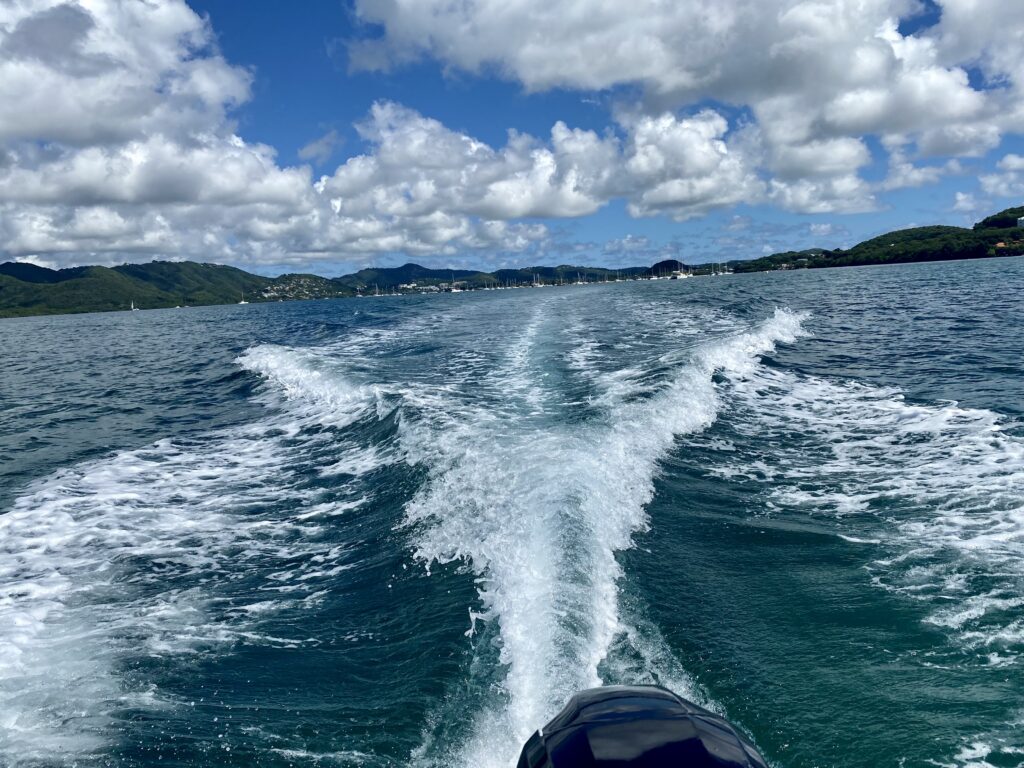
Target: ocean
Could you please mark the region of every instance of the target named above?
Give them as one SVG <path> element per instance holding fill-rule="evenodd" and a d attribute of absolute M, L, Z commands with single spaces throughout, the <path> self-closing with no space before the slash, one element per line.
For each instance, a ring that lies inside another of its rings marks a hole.
<path fill-rule="evenodd" d="M 658 683 L 726 715 L 778 766 L 1024 766 L 1024 259 L 1005 259 L 510 290 L 0 320 L 0 765 L 16 768 L 63 766 L 512 766 L 523 741 L 582 687 L 613 683 Z"/>

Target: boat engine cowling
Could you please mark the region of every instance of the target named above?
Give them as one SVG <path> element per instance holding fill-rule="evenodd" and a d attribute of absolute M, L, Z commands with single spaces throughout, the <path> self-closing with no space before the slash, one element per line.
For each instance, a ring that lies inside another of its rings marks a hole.
<path fill-rule="evenodd" d="M 767 768 L 767 764 L 752 745 L 725 719 L 663 688 L 655 686 L 610 686 L 586 690 L 575 695 L 557 716 L 529 739 L 521 751 L 517 768 L 584 768 L 602 766 L 608 768 L 662 768 L 672 766 L 683 768 Z"/>

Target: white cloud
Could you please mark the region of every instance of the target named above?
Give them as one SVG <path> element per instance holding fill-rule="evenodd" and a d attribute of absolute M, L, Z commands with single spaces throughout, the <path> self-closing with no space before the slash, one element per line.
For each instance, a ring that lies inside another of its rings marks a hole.
<path fill-rule="evenodd" d="M 361 133 L 372 145 L 372 153 L 354 157 L 316 185 L 319 192 L 329 198 L 338 214 L 354 216 L 383 212 L 392 217 L 426 216 L 440 211 L 500 220 L 534 217 L 555 218 L 592 214 L 616 196 L 626 198 L 633 216 L 650 216 L 661 212 L 682 220 L 718 207 L 760 198 L 763 186 L 740 152 L 734 152 L 723 138 L 729 126 L 719 114 L 708 109 L 688 118 L 667 114 L 640 118 L 622 125 L 623 139 L 555 124 L 547 143 L 513 131 L 504 147 L 497 149 L 449 129 L 437 121 L 390 102 L 374 106 L 370 120 L 360 126 Z"/>
<path fill-rule="evenodd" d="M 312 160 L 322 165 L 330 159 L 343 142 L 342 138 L 336 129 L 331 129 L 321 136 L 311 141 L 299 149 L 297 153 L 299 158 L 303 160 Z"/>
<path fill-rule="evenodd" d="M 918 150 L 922 155 L 932 156 L 978 157 L 982 156 L 999 145 L 1003 134 L 998 125 L 992 122 L 979 122 L 972 124 L 955 124 L 926 128 L 917 137 Z"/>
<path fill-rule="evenodd" d="M 468 0 L 454 4 L 445 0 L 357 0 L 357 12 L 365 21 L 383 27 L 384 37 L 357 43 L 351 51 L 353 66 L 374 68 L 385 62 L 401 63 L 419 56 L 433 56 L 450 67 L 472 72 L 493 70 L 534 90 L 561 88 L 600 90 L 623 85 L 640 85 L 651 102 L 678 108 L 708 98 L 751 107 L 770 145 L 798 145 L 839 135 L 854 137 L 867 133 L 925 132 L 939 128 L 972 125 L 986 117 L 986 94 L 971 86 L 964 65 L 973 61 L 991 31 L 983 32 L 957 56 L 947 55 L 952 45 L 931 35 L 902 36 L 896 22 L 920 9 L 917 0 L 732 0 L 710 4 L 700 0 L 637 0 L 626 14 L 618 3 L 570 0 L 553 5 L 542 0 Z M 993 6 L 991 17 L 1001 16 Z"/>
<path fill-rule="evenodd" d="M 622 185 L 628 189 L 629 211 L 633 216 L 648 216 L 664 213 L 682 221 L 718 208 L 744 202 L 755 202 L 763 197 L 764 186 L 742 151 L 730 146 L 725 139 L 729 123 L 714 110 L 704 110 L 692 117 L 680 118 L 668 113 L 643 117 L 626 125 L 629 136 L 624 157 Z"/>
<path fill-rule="evenodd" d="M 81 149 L 50 148 L 40 151 L 28 144 L 9 151 L 13 161 L 0 170 L 0 200 L 37 204 L 97 205 L 122 204 L 198 204 L 234 206 L 256 204 L 276 205 L 286 209 L 297 209 L 308 203 L 311 179 L 308 169 L 281 169 L 276 166 L 272 148 L 262 145 L 249 145 L 236 136 L 200 135 L 183 144 L 158 134 L 112 147 L 100 146 Z"/>
<path fill-rule="evenodd" d="M 271 147 L 248 143 L 237 135 L 228 117 L 230 110 L 249 96 L 250 73 L 228 64 L 218 52 L 209 25 L 180 0 L 152 3 L 91 0 L 61 3 L 45 0 L 0 5 L 0 248 L 11 256 L 44 258 L 51 262 L 116 261 L 145 255 L 255 263 L 300 264 L 323 258 L 338 260 L 384 252 L 427 254 L 476 249 L 513 250 L 527 249 L 547 235 L 543 225 L 504 221 L 534 211 L 548 215 L 576 215 L 601 205 L 576 191 L 587 151 L 567 129 L 553 137 L 552 146 L 527 149 L 510 141 L 507 167 L 498 167 L 490 181 L 496 202 L 475 198 L 476 206 L 415 205 L 430 195 L 406 179 L 401 196 L 389 197 L 379 179 L 358 177 L 359 165 L 378 161 L 400 174 L 403 152 L 430 165 L 429 153 L 452 148 L 393 141 L 376 144 L 391 157 L 357 158 L 350 166 L 351 201 L 335 209 L 314 185 L 309 167 L 281 168 Z M 339 140 L 331 131 L 299 152 L 304 157 L 325 161 Z M 519 185 L 530 200 L 517 209 L 497 210 L 509 186 Z M 545 177 L 544 157 L 558 153 L 562 176 L 557 180 Z M 409 119 L 396 128 L 412 132 L 415 120 Z"/>
<path fill-rule="evenodd" d="M 975 213 L 981 209 L 981 205 L 971 193 L 956 192 L 954 201 L 953 210 L 957 212 L 971 214 Z"/>
<path fill-rule="evenodd" d="M 21 0 L 0 5 L 0 247 L 8 254 L 66 263 L 154 255 L 282 265 L 391 253 L 456 255 L 471 250 L 518 251 L 543 248 L 551 235 L 539 220 L 587 216 L 620 199 L 634 217 L 665 216 L 680 221 L 742 203 L 766 203 L 801 213 L 849 213 L 875 209 L 879 191 L 934 183 L 956 164 L 921 165 L 921 156 L 977 156 L 997 147 L 1006 132 L 1024 130 L 1024 16 L 991 0 L 944 0 L 941 25 L 912 37 L 899 34 L 897 20 L 919 7 L 917 0 L 675 0 L 636 0 L 629 13 L 610 0 L 568 0 L 554 5 L 538 0 L 356 0 L 360 17 L 383 27 L 384 37 L 352 45 L 352 65 L 379 69 L 429 55 L 450 69 L 499 73 L 533 91 L 560 87 L 605 92 L 603 103 L 640 95 L 616 106 L 615 119 L 602 131 L 578 129 L 558 120 L 545 137 L 513 132 L 494 146 L 395 103 L 378 102 L 358 129 L 366 147 L 315 182 L 309 165 L 282 168 L 271 146 L 244 141 L 230 117 L 249 96 L 253 74 L 224 60 L 209 24 L 180 0 Z M 987 195 L 1012 196 L 1024 192 L 1024 160 L 1010 154 L 980 182 Z M 326 166 L 341 142 L 333 129 L 298 150 L 299 159 Z M 873 160 L 868 136 L 877 136 L 888 153 L 889 175 L 882 183 L 868 183 L 860 174 Z M 966 74 L 976 63 L 992 87 L 978 90 Z"/>
<path fill-rule="evenodd" d="M 854 173 L 871 161 L 871 154 L 862 140 L 848 137 L 830 139 L 814 140 L 798 145 L 780 144 L 772 149 L 770 163 L 771 168 L 780 176 L 787 179 L 826 176 L 838 176 Z"/>
<path fill-rule="evenodd" d="M 989 83 L 1008 84 L 1018 93 L 1024 85 L 1024 4 L 1002 0 L 939 0 L 942 10 L 941 19 L 934 36 L 941 59 L 946 62 L 965 61 L 977 62 Z"/>
<path fill-rule="evenodd" d="M 871 211 L 877 208 L 877 202 L 869 184 L 855 174 L 847 174 L 822 180 L 804 179 L 790 182 L 774 179 L 770 182 L 769 197 L 774 203 L 787 210 L 806 213 L 857 213 Z"/>
<path fill-rule="evenodd" d="M 922 11 L 918 0 L 731 0 L 710 4 L 700 0 L 637 0 L 626 14 L 618 3 L 572 0 L 552 5 L 541 0 L 464 0 L 356 0 L 359 17 L 382 30 L 383 35 L 355 43 L 351 51 L 353 68 L 391 66 L 431 56 L 450 69 L 498 74 L 533 91 L 560 88 L 603 90 L 638 85 L 646 103 L 639 108 L 653 117 L 710 99 L 750 109 L 760 157 L 750 152 L 736 178 L 751 182 L 743 173 L 752 166 L 769 172 L 768 199 L 794 211 L 858 211 L 876 206 L 869 185 L 857 175 L 872 159 L 863 137 L 871 135 L 905 149 L 890 159 L 890 177 L 878 188 L 886 190 L 934 183 L 955 166 L 920 166 L 907 161 L 907 152 L 921 156 L 974 157 L 998 146 L 1005 131 L 1024 130 L 1024 5 L 1010 9 L 997 0 L 941 0 L 943 23 L 912 36 L 899 33 L 899 20 Z M 640 216 L 659 209 L 660 200 L 682 200 L 684 216 L 700 211 L 700 198 L 729 205 L 729 197 L 689 176 L 659 183 L 636 195 L 631 212 Z M 989 80 L 987 90 L 972 84 L 967 70 L 980 62 Z M 754 183 L 744 183 L 736 198 L 751 199 Z"/>
<path fill-rule="evenodd" d="M 1024 170 L 1024 157 L 1011 153 L 1003 157 L 997 164 L 999 169 L 1005 171 L 1020 171 Z"/>
<path fill-rule="evenodd" d="M 393 225 L 405 221 L 428 220 L 441 214 L 495 220 L 535 217 L 578 216 L 596 211 L 606 200 L 598 191 L 615 156 L 615 144 L 604 141 L 591 132 L 571 131 L 559 122 L 553 129 L 550 143 L 544 144 L 529 136 L 512 133 L 504 148 L 496 149 L 465 134 L 452 131 L 438 122 L 391 102 L 374 104 L 369 120 L 358 127 L 373 151 L 350 158 L 331 175 L 323 177 L 316 185 L 317 192 L 329 201 L 335 213 L 342 217 L 380 217 Z"/>
<path fill-rule="evenodd" d="M 889 161 L 889 172 L 886 179 L 881 183 L 881 188 L 885 190 L 919 187 L 936 183 L 946 174 L 962 172 L 961 164 L 956 160 L 951 160 L 941 166 L 916 166 L 907 157 L 902 147 L 893 144 L 890 148 Z"/>
<path fill-rule="evenodd" d="M 181 1 L 153 3 L 102 0 L 62 3 L 39 0 L 0 5 L 0 141 L 58 142 L 74 146 L 106 145 L 159 133 L 180 138 L 223 122 L 226 110 L 248 98 L 251 75 L 245 70 L 229 65 L 213 46 L 213 36 L 207 24 Z"/>
<path fill-rule="evenodd" d="M 641 84 L 649 91 L 685 102 L 708 96 L 745 102 L 750 96 L 784 92 L 821 81 L 821 91 L 828 91 L 835 76 L 854 84 L 871 83 L 889 74 L 895 67 L 891 46 L 879 38 L 879 29 L 890 19 L 905 13 L 915 5 L 908 0 L 826 0 L 798 3 L 775 0 L 735 0 L 710 5 L 700 0 L 637 0 L 626 13 L 619 3 L 570 0 L 554 5 L 536 0 L 480 0 L 452 3 L 441 0 L 358 0 L 357 11 L 364 20 L 384 27 L 386 36 L 375 44 L 365 40 L 353 49 L 353 66 L 373 67 L 388 59 L 399 62 L 418 55 L 432 55 L 452 66 L 475 73 L 490 65 L 534 91 L 562 87 L 601 90 L 625 83 Z"/>
<path fill-rule="evenodd" d="M 1024 157 L 1012 153 L 1004 156 L 997 164 L 998 172 L 980 175 L 979 180 L 982 189 L 986 194 L 997 197 L 1024 197 Z"/>
<path fill-rule="evenodd" d="M 1010 171 L 1003 173 L 985 174 L 979 177 L 979 183 L 984 193 L 993 197 L 1012 198 L 1019 198 L 1024 197 L 1024 174 L 1016 171 Z"/>

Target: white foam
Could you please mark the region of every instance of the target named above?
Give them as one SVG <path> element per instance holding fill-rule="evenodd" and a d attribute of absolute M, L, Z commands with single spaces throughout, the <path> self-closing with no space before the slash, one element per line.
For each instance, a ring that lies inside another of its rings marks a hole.
<path fill-rule="evenodd" d="M 348 766 L 385 765 L 390 763 L 374 755 L 354 750 L 349 750 L 330 752 L 319 752 L 297 749 L 273 748 L 269 750 L 301 765 L 322 766 L 327 765 Z"/>
<path fill-rule="evenodd" d="M 743 330 L 736 320 L 714 309 L 687 306 L 683 312 L 675 302 L 643 301 L 602 308 L 604 315 L 610 314 L 617 319 L 627 316 L 628 322 L 607 323 L 607 318 L 585 318 L 577 314 L 562 334 L 569 344 L 565 357 L 568 368 L 596 389 L 594 405 L 609 409 L 630 399 L 655 393 L 667 383 L 665 377 L 687 362 L 703 338 L 735 334 Z M 623 359 L 632 361 L 623 365 Z"/>
<path fill-rule="evenodd" d="M 982 653 L 1022 650 L 1018 621 L 1024 587 L 1024 442 L 1007 430 L 1011 425 L 997 413 L 947 403 L 911 403 L 896 389 L 840 382 L 763 368 L 749 378 L 733 378 L 721 388 L 738 412 L 729 427 L 750 438 L 750 447 L 739 455 L 723 455 L 711 472 L 757 480 L 769 478 L 768 506 L 834 517 L 843 524 L 841 536 L 848 541 L 880 544 L 887 550 L 870 565 L 877 585 L 935 605 L 927 621 L 948 630 L 959 643 Z M 758 461 L 770 467 L 765 473 L 748 471 Z"/>
<path fill-rule="evenodd" d="M 244 367 L 267 378 L 272 385 L 270 392 L 283 396 L 293 411 L 324 426 L 341 427 L 348 425 L 366 413 L 368 408 L 381 404 L 381 393 L 373 386 L 356 384 L 347 380 L 341 369 L 328 355 L 311 350 L 301 350 L 275 345 L 262 345 L 248 350 L 237 361 Z"/>
<path fill-rule="evenodd" d="M 258 621 L 286 607 L 302 609 L 313 605 L 325 588 L 351 565 L 348 549 L 324 535 L 323 521 L 351 512 L 366 500 L 361 494 L 345 500 L 340 482 L 327 500 L 306 482 L 305 469 L 359 475 L 387 460 L 373 452 L 327 439 L 311 426 L 339 428 L 370 412 L 380 402 L 377 391 L 336 378 L 309 355 L 279 347 L 261 347 L 244 354 L 242 364 L 268 378 L 267 399 L 276 406 L 263 421 L 186 441 L 167 440 L 61 471 L 32 485 L 0 519 L 0 763 L 11 766 L 68 765 L 107 748 L 114 737 L 111 720 L 114 710 L 167 705 L 158 692 L 126 682 L 118 673 L 126 657 L 149 654 L 164 657 L 215 650 L 240 642 L 293 645 L 301 641 L 255 632 Z M 236 591 L 234 573 L 254 581 L 244 592 Z"/>
<path fill-rule="evenodd" d="M 598 670 L 615 638 L 628 630 L 619 619 L 617 552 L 631 546 L 633 534 L 647 525 L 645 507 L 652 497 L 659 464 L 679 435 L 703 429 L 714 421 L 719 407 L 712 374 L 724 369 L 743 376 L 779 341 L 793 341 L 800 332 L 800 316 L 780 310 L 755 329 L 698 348 L 652 398 L 617 403 L 592 423 L 572 424 L 551 417 L 564 405 L 540 384 L 538 353 L 528 329 L 496 378 L 510 382 L 533 381 L 533 406 L 547 410 L 548 419 L 523 424 L 520 403 L 496 400 L 483 405 L 449 391 L 434 399 L 410 391 L 403 406 L 401 437 L 409 461 L 427 466 L 431 480 L 407 507 L 407 524 L 415 530 L 416 556 L 428 564 L 464 560 L 477 575 L 481 610 L 474 618 L 497 623 L 504 676 L 499 700 L 479 714 L 471 737 L 445 759 L 467 766 L 505 766 L 514 763 L 520 744 L 560 708 L 571 693 L 603 682 Z"/>
<path fill-rule="evenodd" d="M 872 538 L 867 538 L 857 537 L 839 533 L 838 537 L 850 543 L 865 544 L 880 544 L 882 539 Z"/>

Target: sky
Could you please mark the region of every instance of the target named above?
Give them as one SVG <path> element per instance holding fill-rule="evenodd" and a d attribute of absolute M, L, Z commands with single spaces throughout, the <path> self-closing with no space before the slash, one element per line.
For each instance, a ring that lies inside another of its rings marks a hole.
<path fill-rule="evenodd" d="M 997 0 L 465 0 L 307 0 L 301 3 L 219 0 L 0 0 L 0 257 L 55 267 L 182 259 L 231 264 L 269 275 L 304 270 L 332 276 L 370 265 L 417 264 L 485 268 L 568 263 L 615 267 L 675 258 L 691 263 L 750 258 L 788 249 L 846 247 L 887 230 L 929 224 L 967 225 L 1024 197 L 1024 2 Z"/>

